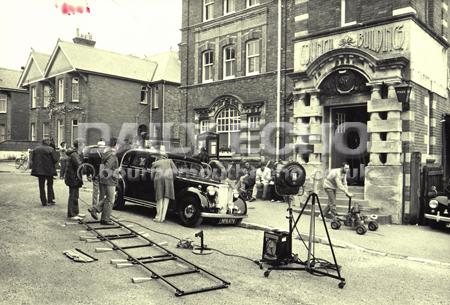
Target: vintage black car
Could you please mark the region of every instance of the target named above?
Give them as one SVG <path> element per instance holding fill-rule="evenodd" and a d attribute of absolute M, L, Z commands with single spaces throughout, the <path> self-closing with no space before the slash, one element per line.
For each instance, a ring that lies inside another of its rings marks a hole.
<path fill-rule="evenodd" d="M 205 218 L 217 223 L 238 224 L 247 216 L 247 206 L 245 200 L 240 196 L 239 192 L 233 189 L 230 185 L 211 178 L 211 168 L 206 164 L 195 159 L 173 154 L 167 154 L 168 158 L 172 159 L 177 167 L 178 173 L 174 179 L 175 199 L 169 203 L 169 211 L 175 212 L 183 225 L 193 227 L 200 225 Z M 117 188 L 114 209 L 122 209 L 127 202 L 148 207 L 156 207 L 153 181 L 151 179 L 151 174 L 150 170 L 153 162 L 162 154 L 156 150 L 142 149 L 131 149 L 125 153 L 121 161 L 120 170 L 120 180 Z"/>
<path fill-rule="evenodd" d="M 450 193 L 450 181 L 445 188 L 443 192 L 439 193 L 434 185 L 428 193 L 428 204 L 425 205 L 425 210 L 424 217 L 429 225 L 436 227 L 442 227 L 446 226 L 449 227 L 450 223 L 450 201 L 449 197 Z"/>

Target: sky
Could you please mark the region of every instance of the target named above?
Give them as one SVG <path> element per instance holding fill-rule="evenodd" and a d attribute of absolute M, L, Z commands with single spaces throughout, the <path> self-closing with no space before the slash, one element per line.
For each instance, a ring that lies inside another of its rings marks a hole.
<path fill-rule="evenodd" d="M 56 45 L 58 38 L 70 42 L 76 35 L 76 29 L 80 28 L 80 33 L 91 33 L 96 43 L 96 47 L 124 54 L 130 54 L 141 57 L 169 50 L 178 50 L 178 44 L 181 40 L 181 0 L 8 0 L 0 0 L 0 67 L 18 70 L 25 65 L 32 49 L 42 53 L 51 54 Z"/>

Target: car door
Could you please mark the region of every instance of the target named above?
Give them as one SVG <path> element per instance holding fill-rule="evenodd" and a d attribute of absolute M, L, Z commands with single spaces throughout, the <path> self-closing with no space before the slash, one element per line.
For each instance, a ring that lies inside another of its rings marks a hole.
<path fill-rule="evenodd" d="M 142 199 L 140 189 L 142 188 L 143 176 L 145 176 L 145 168 L 147 159 L 147 155 L 145 152 L 137 151 L 131 161 L 127 169 L 127 174 L 126 172 L 128 182 L 127 187 L 127 196 L 138 199 Z"/>
<path fill-rule="evenodd" d="M 154 185 L 154 183 L 151 177 L 151 169 L 152 165 L 155 160 L 155 157 L 151 155 L 147 155 L 146 158 L 145 165 L 142 169 L 140 176 L 140 180 L 138 190 L 139 193 L 138 198 L 149 202 L 155 202 Z"/>

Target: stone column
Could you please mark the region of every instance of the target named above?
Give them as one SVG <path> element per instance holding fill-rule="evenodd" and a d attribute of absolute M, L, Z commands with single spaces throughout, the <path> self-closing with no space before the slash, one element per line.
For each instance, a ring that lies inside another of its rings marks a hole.
<path fill-rule="evenodd" d="M 380 95 L 380 89 L 381 83 L 371 83 L 372 89 L 371 99 L 368 103 L 368 112 L 370 115 L 370 120 L 367 125 L 367 130 L 370 136 L 370 141 L 368 144 L 368 150 L 370 154 L 370 162 L 366 168 L 365 185 L 365 198 L 371 206 L 381 208 L 383 214 L 392 214 L 392 220 L 395 224 L 400 222 L 402 195 L 402 176 L 401 157 L 402 149 L 401 138 L 402 126 L 401 115 L 402 105 L 398 102 L 395 91 L 396 82 L 388 83 L 388 96 L 383 99 Z"/>

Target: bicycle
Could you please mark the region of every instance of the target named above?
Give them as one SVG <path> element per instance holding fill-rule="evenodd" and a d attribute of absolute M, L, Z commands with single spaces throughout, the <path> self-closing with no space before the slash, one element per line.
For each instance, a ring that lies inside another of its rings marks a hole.
<path fill-rule="evenodd" d="M 23 170 L 27 170 L 28 168 L 28 158 L 27 154 L 23 152 L 20 157 L 16 158 L 15 163 L 15 165 L 16 169 L 20 169 L 22 167 Z"/>

